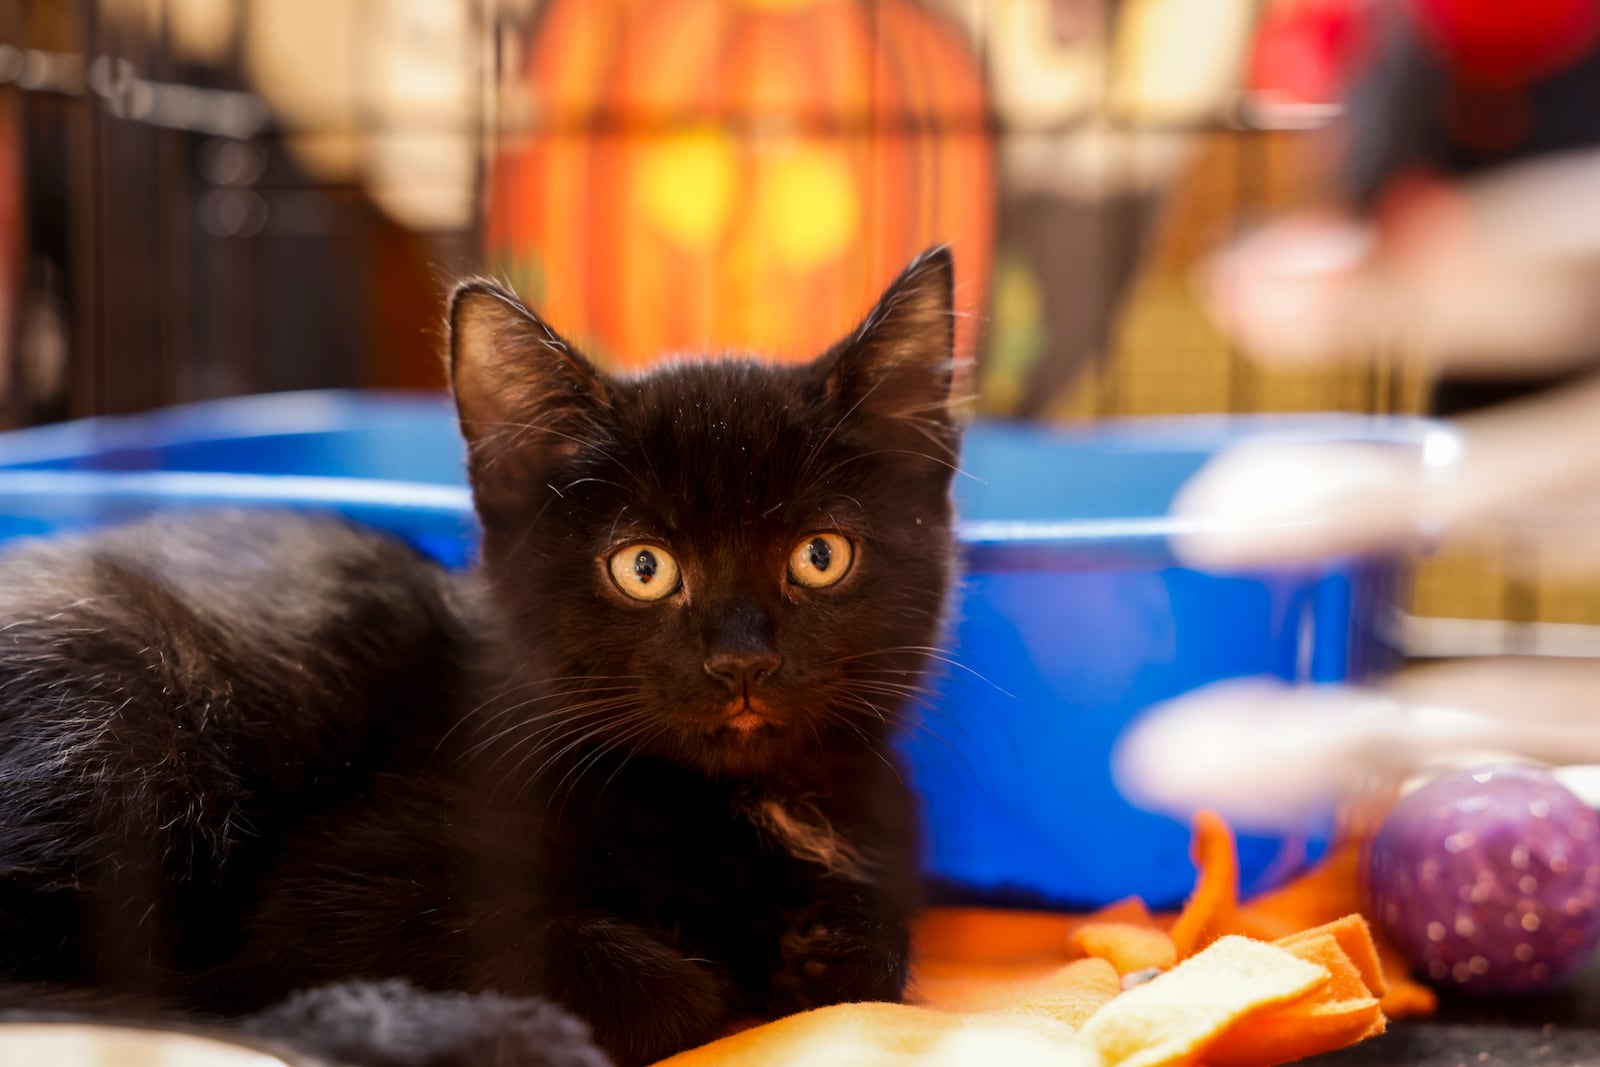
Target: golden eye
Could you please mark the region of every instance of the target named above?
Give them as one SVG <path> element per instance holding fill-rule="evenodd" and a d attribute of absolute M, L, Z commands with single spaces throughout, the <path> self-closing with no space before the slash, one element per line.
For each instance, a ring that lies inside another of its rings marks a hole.
<path fill-rule="evenodd" d="M 818 533 L 805 538 L 791 553 L 788 564 L 788 574 L 791 581 L 807 588 L 822 588 L 834 585 L 846 575 L 853 561 L 853 550 L 849 541 L 838 533 Z"/>
<path fill-rule="evenodd" d="M 662 599 L 677 591 L 681 583 L 679 567 L 673 556 L 658 545 L 639 543 L 624 547 L 611 555 L 608 562 L 609 572 L 615 584 L 626 596 L 641 601 L 654 601 Z"/>

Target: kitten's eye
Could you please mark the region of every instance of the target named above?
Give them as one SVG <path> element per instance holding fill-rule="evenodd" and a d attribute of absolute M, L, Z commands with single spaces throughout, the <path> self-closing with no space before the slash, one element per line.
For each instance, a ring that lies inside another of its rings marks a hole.
<path fill-rule="evenodd" d="M 850 569 L 853 559 L 853 550 L 849 540 L 836 533 L 822 533 L 809 536 L 794 549 L 789 559 L 788 572 L 791 581 L 806 588 L 821 588 L 833 585 L 840 581 Z"/>
<path fill-rule="evenodd" d="M 660 600 L 674 593 L 680 586 L 679 566 L 673 556 L 660 546 L 649 544 L 632 544 L 614 553 L 609 560 L 609 571 L 614 582 L 623 593 L 636 600 L 647 601 Z"/>

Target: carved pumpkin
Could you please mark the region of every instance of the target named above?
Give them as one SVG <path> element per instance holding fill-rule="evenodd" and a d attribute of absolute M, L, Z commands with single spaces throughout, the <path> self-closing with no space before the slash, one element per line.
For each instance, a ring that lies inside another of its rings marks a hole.
<path fill-rule="evenodd" d="M 488 173 L 487 240 L 490 258 L 558 327 L 612 366 L 637 366 L 664 352 L 750 349 L 781 359 L 809 358 L 853 325 L 904 263 L 928 244 L 950 243 L 957 259 L 958 351 L 969 356 L 987 286 L 994 227 L 993 153 L 982 78 L 959 30 L 911 0 L 550 0 L 536 22 L 519 83 L 501 94 L 501 134 Z"/>

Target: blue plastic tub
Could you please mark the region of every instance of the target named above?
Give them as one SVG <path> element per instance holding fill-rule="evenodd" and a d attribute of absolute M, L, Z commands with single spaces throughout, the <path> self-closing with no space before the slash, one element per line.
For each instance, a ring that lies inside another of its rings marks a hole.
<path fill-rule="evenodd" d="M 1414 448 L 1424 425 L 1335 416 L 1161 420 L 1076 432 L 980 425 L 968 438 L 957 488 L 966 568 L 955 624 L 954 658 L 926 727 L 905 743 L 926 810 L 928 874 L 954 900 L 1089 908 L 1138 894 L 1154 907 L 1176 907 L 1193 887 L 1189 826 L 1130 806 L 1112 784 L 1110 754 L 1120 732 L 1146 707 L 1204 684 L 1230 677 L 1267 675 L 1309 683 L 1357 679 L 1392 666 L 1395 655 L 1385 639 L 1404 573 L 1394 560 L 1343 560 L 1230 574 L 1205 573 L 1177 565 L 1170 550 L 1168 508 L 1179 488 L 1225 443 L 1249 432 L 1319 439 L 1387 440 Z M 1307 822 L 1293 838 L 1240 837 L 1240 885 L 1247 894 L 1276 885 L 1323 852 L 1332 816 Z"/>
<path fill-rule="evenodd" d="M 1177 488 L 1223 445 L 1246 431 L 1415 444 L 1421 427 L 1416 422 L 1313 416 L 1128 423 L 1090 433 L 980 424 L 970 431 L 956 488 L 966 569 L 954 626 L 952 656 L 924 730 L 906 739 L 905 751 L 927 809 L 927 874 L 949 896 L 1003 903 L 1088 907 L 1137 893 L 1158 908 L 1178 903 L 1193 884 L 1186 827 L 1127 805 L 1112 785 L 1107 758 L 1118 732 L 1150 703 L 1224 677 L 1264 674 L 1307 681 L 1339 681 L 1369 673 L 1389 661 L 1381 633 L 1402 575 L 1389 561 L 1347 560 L 1246 574 L 1210 575 L 1175 566 L 1166 546 L 1168 505 Z M 462 476 L 462 448 L 448 404 L 432 397 L 303 393 L 225 401 L 129 419 L 102 419 L 0 435 L 0 539 L 101 525 L 161 509 L 266 504 L 330 509 L 402 535 L 453 566 L 471 559 L 474 525 Z M 1320 851 L 1324 827 L 1308 824 L 1302 836 L 1241 841 L 1241 878 L 1247 892 L 1278 882 Z"/>

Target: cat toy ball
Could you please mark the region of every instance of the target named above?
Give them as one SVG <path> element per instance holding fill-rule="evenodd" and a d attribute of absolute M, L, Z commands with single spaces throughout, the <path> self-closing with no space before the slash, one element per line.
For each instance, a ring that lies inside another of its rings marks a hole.
<path fill-rule="evenodd" d="M 1474 994 L 1537 993 L 1557 986 L 1589 960 L 1600 941 L 1600 816 L 1545 770 L 1506 763 L 1443 774 L 1398 801 L 1371 843 L 1366 880 L 1370 912 L 1421 975 L 1443 986 Z"/>

